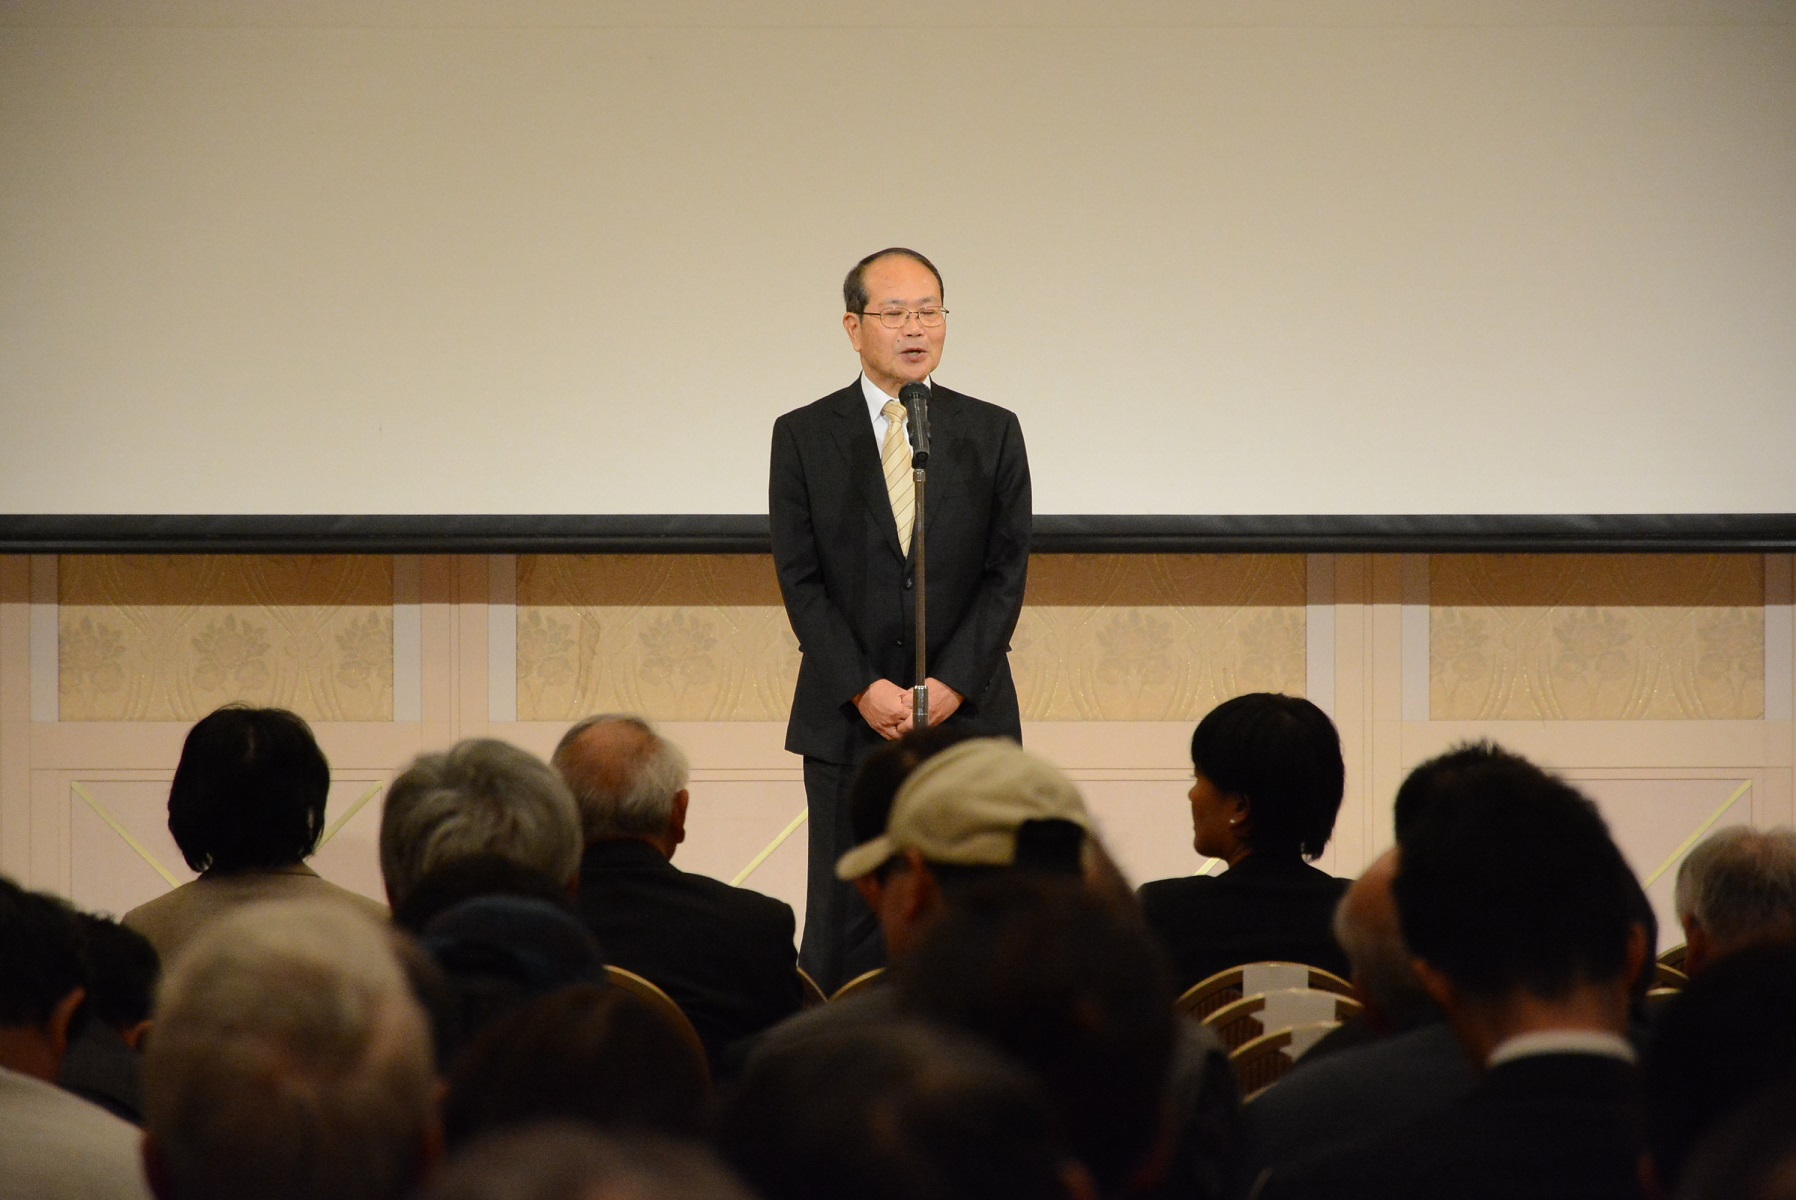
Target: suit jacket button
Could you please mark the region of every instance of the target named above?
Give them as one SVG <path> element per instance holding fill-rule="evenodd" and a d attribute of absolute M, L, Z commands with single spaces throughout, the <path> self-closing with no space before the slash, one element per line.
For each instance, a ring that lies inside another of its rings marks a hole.
<path fill-rule="evenodd" d="M 905 638 L 900 637 L 895 640 L 895 645 L 902 648 L 905 644 Z"/>
<path fill-rule="evenodd" d="M 906 576 L 903 582 L 903 587 L 907 590 L 911 590 L 914 586 L 914 578 L 910 576 Z"/>

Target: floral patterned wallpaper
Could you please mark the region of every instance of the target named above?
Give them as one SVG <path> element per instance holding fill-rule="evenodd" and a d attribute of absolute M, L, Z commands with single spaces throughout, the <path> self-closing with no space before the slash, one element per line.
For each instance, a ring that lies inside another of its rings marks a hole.
<path fill-rule="evenodd" d="M 1032 561 L 1029 590 L 1011 655 L 1026 719 L 1148 720 L 1193 718 L 1238 690 L 1302 690 L 1304 679 L 1304 560 L 1299 556 L 1039 556 Z M 518 566 L 518 711 L 521 720 L 568 720 L 596 711 L 637 710 L 667 720 L 784 720 L 797 670 L 798 650 L 780 603 L 770 558 L 754 555 L 521 557 Z"/>
<path fill-rule="evenodd" d="M 312 720 L 390 721 L 393 710 L 392 559 L 378 556 L 69 556 L 59 560 L 59 711 L 63 721 L 192 721 L 226 702 L 287 707 Z"/>
<path fill-rule="evenodd" d="M 1437 720 L 1759 719 L 1765 712 L 1764 560 L 1761 555 L 1436 556 L 1430 566 L 1430 715 Z"/>

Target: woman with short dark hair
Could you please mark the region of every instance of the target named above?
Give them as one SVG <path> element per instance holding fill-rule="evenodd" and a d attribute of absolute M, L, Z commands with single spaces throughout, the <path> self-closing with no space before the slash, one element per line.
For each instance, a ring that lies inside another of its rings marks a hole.
<path fill-rule="evenodd" d="M 330 780 L 329 766 L 306 721 L 288 710 L 227 705 L 202 718 L 188 733 L 170 789 L 168 827 L 188 865 L 201 876 L 127 913 L 122 923 L 144 935 L 166 961 L 209 921 L 244 904 L 265 899 L 309 897 L 337 898 L 384 918 L 385 906 L 323 880 L 304 863 L 316 850 L 324 827 Z"/>
<path fill-rule="evenodd" d="M 1225 865 L 1220 876 L 1197 875 L 1146 883 L 1139 892 L 1147 919 L 1171 956 L 1180 988 L 1186 988 L 1219 971 L 1250 962 L 1293 960 L 1346 975 L 1349 966 L 1331 931 L 1332 912 L 1350 881 L 1325 874 L 1305 861 L 1319 856 L 1330 838 L 1344 793 L 1344 768 L 1338 734 L 1328 716 L 1306 699 L 1271 693 L 1252 693 L 1228 700 L 1210 712 L 1195 728 L 1191 745 L 1195 781 L 1189 793 L 1196 851 Z"/>

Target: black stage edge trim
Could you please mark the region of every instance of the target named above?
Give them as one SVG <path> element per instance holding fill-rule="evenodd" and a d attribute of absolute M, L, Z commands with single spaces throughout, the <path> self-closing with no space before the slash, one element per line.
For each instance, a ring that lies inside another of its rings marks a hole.
<path fill-rule="evenodd" d="M 375 554 L 617 553 L 766 553 L 769 547 L 768 520 L 762 515 L 525 516 L 518 515 L 318 516 L 228 516 L 0 515 L 0 554 L 370 553 Z M 1043 515 L 1034 518 L 1034 550 L 1039 553 L 1208 553 L 1796 552 L 1796 514 L 1669 514 L 1661 515 L 1345 515 L 1183 516 Z"/>

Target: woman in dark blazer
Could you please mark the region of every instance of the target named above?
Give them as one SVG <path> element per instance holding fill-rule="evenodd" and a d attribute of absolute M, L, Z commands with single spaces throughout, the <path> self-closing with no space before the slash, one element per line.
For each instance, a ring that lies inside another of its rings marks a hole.
<path fill-rule="evenodd" d="M 1196 875 L 1147 883 L 1138 890 L 1147 920 L 1169 954 L 1181 990 L 1229 967 L 1257 961 L 1288 961 L 1315 965 L 1345 976 L 1349 966 L 1331 931 L 1333 910 L 1350 881 L 1328 875 L 1305 862 L 1320 855 L 1331 835 L 1344 791 L 1344 768 L 1338 735 L 1327 715 L 1307 700 L 1274 693 L 1254 693 L 1233 698 L 1216 707 L 1197 726 L 1192 739 L 1194 782 L 1190 794 L 1196 851 L 1227 865 L 1220 876 Z"/>

